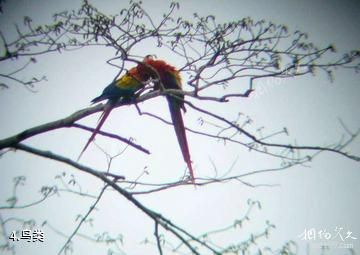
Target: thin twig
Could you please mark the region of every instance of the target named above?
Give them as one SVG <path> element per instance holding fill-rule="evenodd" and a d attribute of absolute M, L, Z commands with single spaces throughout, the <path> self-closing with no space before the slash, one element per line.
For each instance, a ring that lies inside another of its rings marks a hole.
<path fill-rule="evenodd" d="M 89 216 L 96 207 L 97 203 L 98 204 L 102 197 L 108 185 L 104 185 L 104 186 L 101 190 L 96 200 L 90 207 L 87 213 L 83 216 L 78 224 L 66 241 L 60 250 L 59 249 L 58 255 L 60 255 L 66 248 L 73 238 L 78 232 L 83 223 L 84 223 Z"/>

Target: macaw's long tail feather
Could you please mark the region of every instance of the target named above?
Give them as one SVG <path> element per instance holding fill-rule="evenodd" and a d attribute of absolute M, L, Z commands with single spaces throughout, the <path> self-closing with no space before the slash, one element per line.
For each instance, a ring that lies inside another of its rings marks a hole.
<path fill-rule="evenodd" d="M 188 144 L 186 136 L 185 128 L 182 116 L 181 109 L 181 103 L 176 99 L 170 96 L 167 96 L 167 100 L 169 105 L 170 112 L 172 121 L 178 141 L 181 149 L 184 160 L 188 166 L 192 181 L 194 184 L 195 178 L 194 180 L 194 175 Z"/>
<path fill-rule="evenodd" d="M 91 136 L 88 140 L 86 144 L 80 154 L 78 158 L 78 162 L 79 161 L 81 157 L 89 145 L 94 139 L 96 135 L 99 131 L 102 126 L 109 115 L 111 111 L 113 108 L 111 104 L 107 104 L 102 114 L 99 119 L 97 127 L 96 127 Z"/>

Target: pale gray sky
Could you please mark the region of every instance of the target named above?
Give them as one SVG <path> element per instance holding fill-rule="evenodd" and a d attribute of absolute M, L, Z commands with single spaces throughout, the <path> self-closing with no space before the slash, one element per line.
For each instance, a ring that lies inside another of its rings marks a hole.
<path fill-rule="evenodd" d="M 356 253 L 360 254 L 360 223 L 359 218 L 360 164 L 330 153 L 323 153 L 310 164 L 281 172 L 257 175 L 243 180 L 256 184 L 279 184 L 275 187 L 251 188 L 236 182 L 197 188 L 185 187 L 141 197 L 142 202 L 197 235 L 230 224 L 245 214 L 247 199 L 260 200 L 263 209 L 254 213 L 242 232 L 222 238 L 224 242 L 262 230 L 266 219 L 277 226 L 271 233 L 268 243 L 272 248 L 278 248 L 288 240 L 295 240 L 299 245 L 299 254 L 306 254 L 306 242 L 297 237 L 306 229 L 326 230 L 333 234 L 336 227 L 341 227 L 346 231 L 352 231 L 357 240 L 352 240 Z M 339 123 L 340 117 L 352 132 L 360 127 L 360 94 L 359 77 L 348 71 L 339 71 L 333 84 L 324 75 L 279 81 L 269 80 L 257 83 L 254 97 L 219 107 L 230 115 L 240 111 L 254 119 L 254 127 L 265 126 L 269 133 L 287 127 L 290 133 L 290 141 L 296 139 L 298 144 L 315 145 L 328 145 L 339 141 L 344 131 Z M 24 75 L 46 74 L 49 80 L 37 87 L 38 92 L 34 94 L 19 86 L 0 91 L 0 138 L 5 138 L 27 128 L 64 117 L 88 105 L 113 78 L 117 70 L 104 63 L 114 53 L 109 50 L 97 51 L 86 49 L 57 55 L 53 54 L 39 58 L 37 65 L 28 69 Z M 287 24 L 290 30 L 298 29 L 309 33 L 310 40 L 323 47 L 333 42 L 340 53 L 360 47 L 360 1 L 289 1 L 285 0 L 271 1 L 186 1 L 180 1 L 180 14 L 190 18 L 194 11 L 202 15 L 213 14 L 221 22 L 240 19 L 246 16 Z M 178 180 L 185 168 L 172 128 L 152 119 L 138 115 L 136 109 L 132 106 L 113 111 L 103 130 L 116 132 L 125 137 L 132 136 L 137 142 L 151 150 L 150 156 L 129 150 L 114 162 L 113 172 L 126 175 L 129 179 L 138 177 L 146 166 L 151 175 L 142 178 L 145 182 Z M 10 196 L 13 176 L 27 175 L 27 185 L 18 193 L 23 204 L 36 198 L 41 185 L 57 183 L 53 176 L 64 171 L 75 175 L 85 191 L 96 195 L 102 185 L 95 179 L 63 165 L 20 152 L 5 154 L 0 160 L 1 179 L 0 184 L 0 206 Z M 91 234 L 96 230 L 124 234 L 124 245 L 122 249 L 129 254 L 156 254 L 156 246 L 139 244 L 145 236 L 153 238 L 153 224 L 124 199 L 114 192 L 108 192 L 94 215 L 94 228 L 85 227 L 79 232 Z M 238 174 L 260 169 L 279 166 L 278 160 L 266 158 L 248 152 L 243 148 L 229 144 L 225 145 L 190 133 L 188 137 L 196 175 L 205 177 L 213 174 L 211 159 L 222 174 L 237 160 L 232 174 Z M 66 194 L 53 198 L 31 209 L 0 212 L 5 216 L 34 217 L 40 222 L 45 219 L 53 226 L 68 234 L 72 231 L 77 214 L 85 214 L 92 200 Z M 31 16 L 38 22 L 46 22 L 55 11 L 77 8 L 76 1 L 43 1 L 7 0 L 4 5 L 4 13 L 0 17 L 1 30 L 11 33 L 12 25 L 25 15 Z M 75 159 L 90 134 L 78 131 L 63 130 L 33 138 L 26 143 L 46 150 L 50 150 Z M 48 228 L 44 228 L 47 240 L 42 244 L 31 244 L 19 242 L 18 254 L 56 254 L 65 240 L 55 234 Z M 106 167 L 106 159 L 93 144 L 83 157 L 82 162 L 100 169 Z M 139 106 L 147 111 L 152 111 L 168 118 L 165 99 L 158 98 Z M 75 254 L 98 254 L 103 249 L 75 237 Z M 114 13 L 124 7 L 128 2 L 111 0 L 105 3 L 101 1 L 90 1 L 106 13 Z M 169 1 L 142 1 L 152 16 L 161 15 L 169 5 Z M 98 137 L 97 142 L 113 154 L 124 146 Z M 188 126 L 198 128 L 197 113 L 189 111 L 184 118 Z M 180 65 L 174 56 L 160 49 L 155 52 L 158 56 Z M 358 139 L 347 149 L 360 156 L 360 143 Z M 325 254 L 351 254 L 347 250 L 336 248 Z M 95 126 L 98 116 L 86 118 L 82 123 Z M 315 248 L 318 243 L 314 241 L 310 243 L 310 254 L 319 254 Z M 138 52 L 145 55 L 153 52 Z M 4 70 L 11 67 L 1 65 Z"/>

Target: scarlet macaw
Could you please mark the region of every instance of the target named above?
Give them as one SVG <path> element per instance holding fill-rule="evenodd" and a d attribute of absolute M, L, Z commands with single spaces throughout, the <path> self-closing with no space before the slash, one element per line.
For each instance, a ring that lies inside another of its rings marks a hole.
<path fill-rule="evenodd" d="M 169 105 L 170 113 L 172 121 L 175 131 L 182 153 L 184 159 L 189 169 L 192 181 L 194 183 L 194 175 L 191 160 L 188 144 L 186 136 L 185 128 L 182 116 L 181 109 L 185 112 L 186 111 L 183 100 L 185 95 L 167 95 L 166 97 Z M 139 65 L 140 72 L 148 73 L 151 77 L 156 79 L 159 78 L 162 85 L 164 89 L 175 89 L 182 90 L 182 86 L 180 74 L 178 70 L 174 67 L 168 64 L 162 60 L 155 60 L 149 55 L 144 58 L 143 62 L 146 65 Z M 155 70 L 151 70 L 145 66 L 148 65 Z M 159 84 L 154 88 L 159 90 Z"/>
<path fill-rule="evenodd" d="M 104 100 L 108 100 L 108 102 L 104 109 L 104 111 L 100 117 L 97 126 L 78 157 L 78 161 L 82 155 L 93 140 L 103 124 L 109 115 L 115 104 L 121 99 L 125 100 L 129 100 L 133 97 L 135 93 L 143 87 L 142 81 L 145 81 L 148 77 L 143 73 L 139 72 L 138 67 L 133 67 L 124 75 L 119 79 L 114 81 L 105 88 L 100 96 L 97 97 L 92 100 L 91 103 L 97 103 Z"/>

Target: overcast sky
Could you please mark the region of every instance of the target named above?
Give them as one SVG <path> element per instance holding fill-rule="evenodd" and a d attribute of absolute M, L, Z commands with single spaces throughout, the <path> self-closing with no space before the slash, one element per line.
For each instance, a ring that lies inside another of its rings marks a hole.
<path fill-rule="evenodd" d="M 306 242 L 299 237 L 306 229 L 326 230 L 334 235 L 337 227 L 343 228 L 344 236 L 350 230 L 357 239 L 347 242 L 353 245 L 356 253 L 360 254 L 360 223 L 359 219 L 360 171 L 359 163 L 331 153 L 324 153 L 310 163 L 281 172 L 255 175 L 243 180 L 255 184 L 270 184 L 276 187 L 249 187 L 236 182 L 197 188 L 183 187 L 139 198 L 145 204 L 196 235 L 231 224 L 245 214 L 247 199 L 258 200 L 262 203 L 262 211 L 255 211 L 243 231 L 224 238 L 223 242 L 257 232 L 264 228 L 266 219 L 277 226 L 272 232 L 268 244 L 277 249 L 288 240 L 293 240 L 299 244 L 299 254 L 306 254 L 306 246 L 310 255 L 317 254 L 318 241 Z M 230 104 L 225 114 L 232 114 L 240 111 L 254 120 L 254 127 L 265 126 L 269 133 L 287 127 L 290 133 L 287 141 L 295 140 L 299 144 L 324 146 L 338 142 L 345 132 L 339 122 L 340 117 L 352 132 L 360 128 L 360 90 L 359 77 L 348 71 L 340 71 L 335 74 L 336 79 L 332 84 L 324 75 L 279 81 L 263 81 L 256 84 L 254 97 Z M 64 117 L 89 105 L 89 101 L 98 95 L 106 85 L 110 83 L 117 71 L 104 62 L 115 54 L 107 49 L 103 51 L 85 50 L 58 55 L 53 54 L 38 58 L 38 64 L 28 69 L 23 75 L 46 74 L 48 81 L 37 86 L 37 93 L 32 93 L 18 85 L 6 90 L 0 90 L 0 138 L 4 138 L 31 127 Z M 274 0 L 270 1 L 180 1 L 179 14 L 189 18 L 194 11 L 202 15 L 214 14 L 219 22 L 237 20 L 247 16 L 285 24 L 292 30 L 299 29 L 309 34 L 310 41 L 324 47 L 331 43 L 335 44 L 339 54 L 360 47 L 360 1 L 327 1 L 323 0 L 303 1 Z M 174 181 L 181 177 L 185 168 L 172 128 L 153 119 L 138 115 L 134 106 L 120 108 L 113 112 L 103 129 L 114 132 L 126 137 L 134 137 L 138 143 L 152 150 L 149 156 L 130 149 L 113 163 L 113 173 L 126 175 L 129 179 L 138 177 L 146 166 L 150 174 L 141 180 L 148 182 Z M 102 186 L 98 181 L 69 167 L 20 152 L 6 154 L 0 158 L 0 205 L 4 205 L 6 199 L 10 197 L 13 176 L 27 175 L 27 184 L 18 192 L 21 205 L 40 197 L 39 191 L 42 185 L 53 185 L 60 182 L 53 177 L 65 171 L 76 176 L 84 191 L 96 195 Z M 139 244 L 146 237 L 153 238 L 153 224 L 124 199 L 114 192 L 108 192 L 93 215 L 94 228 L 86 226 L 79 232 L 91 235 L 95 230 L 124 235 L 124 245 L 122 249 L 129 254 L 156 254 L 156 246 Z M 188 133 L 189 144 L 195 169 L 195 175 L 201 177 L 214 175 L 212 161 L 223 174 L 235 163 L 232 175 L 279 166 L 278 160 L 259 157 L 239 146 L 227 145 Z M 0 211 L 2 217 L 28 217 L 37 219 L 40 223 L 46 219 L 53 226 L 67 234 L 71 233 L 77 215 L 86 213 L 93 200 L 65 194 L 28 209 Z M 44 1 L 7 0 L 4 4 L 4 12 L 0 17 L 1 30 L 11 34 L 14 22 L 21 23 L 21 17 L 25 15 L 33 17 L 35 22 L 47 22 L 55 11 L 78 8 L 78 1 Z M 71 130 L 61 130 L 30 139 L 27 144 L 76 159 L 90 133 Z M 18 254 L 53 254 L 58 252 L 65 239 L 57 235 L 48 227 L 44 227 L 46 241 L 42 244 L 30 244 L 19 242 Z M 81 161 L 98 169 L 106 167 L 105 156 L 92 144 Z M 169 118 L 165 100 L 158 98 L 139 106 L 145 110 Z M 127 1 L 114 1 L 89 1 L 108 14 L 115 13 L 127 5 Z M 169 1 L 143 1 L 145 9 L 155 17 L 161 15 L 169 5 Z M 84 241 L 75 243 L 75 254 L 99 254 L 101 248 Z M 99 137 L 96 142 L 113 154 L 122 149 L 123 145 Z M 185 116 L 186 125 L 199 129 L 198 114 L 190 111 Z M 158 49 L 155 53 L 177 65 L 182 64 L 173 54 Z M 348 148 L 353 154 L 360 155 L 360 140 L 356 139 Z M 80 122 L 91 126 L 95 125 L 99 115 L 95 115 Z M 346 249 L 334 248 L 325 254 L 351 254 Z M 4 71 L 12 67 L 1 65 Z M 154 52 L 142 52 L 146 55 Z"/>

